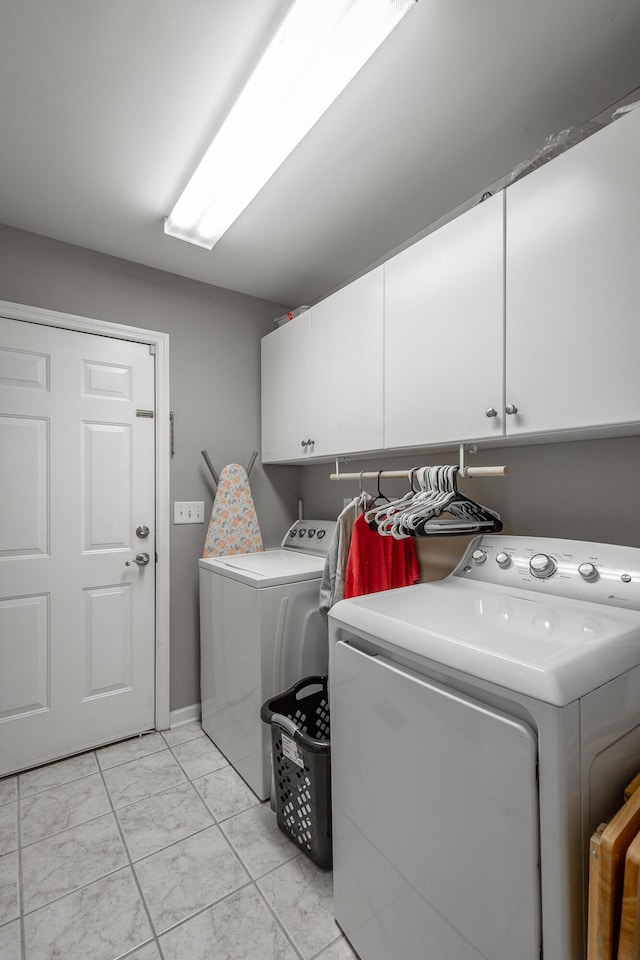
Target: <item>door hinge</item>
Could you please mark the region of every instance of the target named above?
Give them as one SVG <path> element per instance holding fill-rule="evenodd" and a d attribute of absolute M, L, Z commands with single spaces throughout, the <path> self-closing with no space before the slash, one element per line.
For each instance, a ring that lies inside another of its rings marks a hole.
<path fill-rule="evenodd" d="M 154 414 L 153 410 L 136 409 L 136 417 L 149 418 L 154 418 Z"/>
<path fill-rule="evenodd" d="M 150 355 L 155 356 L 157 352 L 156 345 L 154 344 L 149 344 L 149 351 Z"/>
<path fill-rule="evenodd" d="M 173 411 L 170 411 L 170 455 L 172 458 L 175 454 L 175 415 Z"/>

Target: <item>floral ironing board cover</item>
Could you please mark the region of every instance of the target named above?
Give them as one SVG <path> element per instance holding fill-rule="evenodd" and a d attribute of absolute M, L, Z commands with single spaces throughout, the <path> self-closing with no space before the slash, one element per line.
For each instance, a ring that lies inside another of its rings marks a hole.
<path fill-rule="evenodd" d="M 260 530 L 250 488 L 248 477 L 244 467 L 238 464 L 231 464 L 224 467 L 221 472 L 203 549 L 203 558 L 215 556 L 258 552 L 264 549 Z"/>

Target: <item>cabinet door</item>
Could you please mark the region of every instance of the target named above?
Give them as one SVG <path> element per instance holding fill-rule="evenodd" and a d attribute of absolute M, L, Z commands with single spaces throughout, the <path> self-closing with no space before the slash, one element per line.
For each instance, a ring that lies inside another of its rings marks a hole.
<path fill-rule="evenodd" d="M 262 422 L 262 461 L 267 462 L 302 458 L 310 447 L 301 445 L 310 438 L 308 408 L 309 334 L 309 311 L 261 339 L 261 400 Z"/>
<path fill-rule="evenodd" d="M 313 456 L 334 455 L 382 448 L 383 443 L 383 267 L 378 267 L 311 308 L 309 367 L 311 437 L 314 441 L 311 451 Z"/>
<path fill-rule="evenodd" d="M 478 205 L 385 263 L 385 447 L 413 446 L 503 436 L 504 202 L 502 193 Z"/>
<path fill-rule="evenodd" d="M 509 435 L 620 424 L 640 420 L 640 327 L 638 309 L 640 302 L 640 110 L 636 110 L 564 153 L 507 189 L 506 300 L 507 305 L 506 402 L 517 406 L 517 413 L 506 418 Z"/>

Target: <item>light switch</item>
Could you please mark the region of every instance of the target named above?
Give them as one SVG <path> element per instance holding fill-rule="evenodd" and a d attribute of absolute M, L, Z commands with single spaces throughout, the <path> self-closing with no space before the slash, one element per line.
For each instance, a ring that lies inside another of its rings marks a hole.
<path fill-rule="evenodd" d="M 204 502 L 176 502 L 174 504 L 174 524 L 204 523 Z"/>

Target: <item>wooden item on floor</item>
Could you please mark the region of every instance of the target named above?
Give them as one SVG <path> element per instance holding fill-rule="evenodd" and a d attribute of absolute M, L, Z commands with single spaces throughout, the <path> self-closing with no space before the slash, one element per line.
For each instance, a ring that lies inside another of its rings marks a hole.
<path fill-rule="evenodd" d="M 600 825 L 591 838 L 590 852 L 587 960 L 616 960 L 620 913 L 622 900 L 625 862 L 627 850 L 640 829 L 640 790 L 637 790 L 615 815 L 608 825 Z"/>
<path fill-rule="evenodd" d="M 639 960 L 640 956 L 640 834 L 638 834 L 629 846 L 625 860 L 624 880 L 618 951 L 617 960 Z"/>
<path fill-rule="evenodd" d="M 626 787 L 624 791 L 624 800 L 627 801 L 640 786 L 640 773 L 638 773 L 630 783 Z"/>

